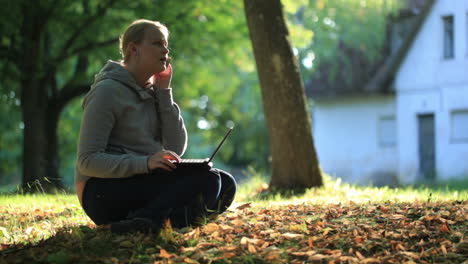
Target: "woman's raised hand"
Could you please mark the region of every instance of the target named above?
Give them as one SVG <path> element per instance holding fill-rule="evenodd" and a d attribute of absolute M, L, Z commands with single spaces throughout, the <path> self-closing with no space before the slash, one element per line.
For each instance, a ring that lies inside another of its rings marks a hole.
<path fill-rule="evenodd" d="M 167 63 L 166 70 L 165 70 L 162 72 L 156 74 L 150 79 L 152 79 L 152 83 L 157 87 L 155 88 L 169 88 L 170 86 L 171 81 L 172 77 L 172 67 L 170 63 Z"/>
<path fill-rule="evenodd" d="M 148 168 L 149 170 L 153 170 L 159 168 L 163 169 L 167 171 L 171 171 L 176 168 L 174 161 L 176 162 L 180 162 L 181 158 L 175 153 L 171 151 L 165 150 L 158 152 L 149 157 L 148 162 Z"/>

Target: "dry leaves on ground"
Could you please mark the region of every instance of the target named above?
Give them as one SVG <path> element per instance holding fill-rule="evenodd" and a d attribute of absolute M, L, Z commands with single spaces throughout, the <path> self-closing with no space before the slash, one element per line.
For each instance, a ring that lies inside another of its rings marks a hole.
<path fill-rule="evenodd" d="M 175 230 L 168 229 L 159 237 L 140 234 L 117 236 L 110 234 L 108 230 L 91 228 L 85 226 L 68 228 L 61 231 L 55 236 L 34 246 L 24 246 L 3 244 L 0 253 L 0 263 L 42 262 L 51 263 L 94 263 L 98 262 L 107 263 L 436 263 L 460 263 L 468 258 L 467 223 L 467 202 L 452 201 L 448 202 L 426 203 L 419 202 L 409 203 L 360 204 L 296 205 L 276 206 L 269 208 L 258 208 L 253 204 L 238 207 L 218 217 L 218 219 L 201 227 Z"/>

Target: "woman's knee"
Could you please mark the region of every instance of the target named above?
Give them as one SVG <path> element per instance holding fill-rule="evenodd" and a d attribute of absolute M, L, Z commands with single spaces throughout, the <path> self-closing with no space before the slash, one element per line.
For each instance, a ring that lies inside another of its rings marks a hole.
<path fill-rule="evenodd" d="M 230 194 L 233 196 L 235 195 L 237 188 L 237 183 L 234 177 L 229 173 L 225 171 L 217 169 L 221 179 L 221 188 L 222 188 L 221 192 Z"/>
<path fill-rule="evenodd" d="M 231 205 L 234 200 L 237 188 L 237 184 L 235 178 L 230 174 L 229 173 L 222 170 L 216 169 L 221 179 L 221 187 L 220 194 L 218 199 L 218 203 L 217 207 L 219 212 L 224 212 Z"/>

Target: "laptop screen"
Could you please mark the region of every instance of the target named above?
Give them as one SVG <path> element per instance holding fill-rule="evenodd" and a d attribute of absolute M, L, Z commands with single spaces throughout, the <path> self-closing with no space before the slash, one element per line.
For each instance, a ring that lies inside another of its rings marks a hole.
<path fill-rule="evenodd" d="M 208 161 L 209 162 L 213 161 L 212 160 L 215 156 L 218 151 L 232 131 L 234 127 L 231 127 L 226 134 L 223 139 L 217 147 L 212 155 Z"/>

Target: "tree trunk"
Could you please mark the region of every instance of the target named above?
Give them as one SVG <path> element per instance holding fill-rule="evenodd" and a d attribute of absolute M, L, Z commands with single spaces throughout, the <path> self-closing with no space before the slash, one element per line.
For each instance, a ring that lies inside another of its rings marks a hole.
<path fill-rule="evenodd" d="M 31 192 L 44 191 L 48 189 L 49 182 L 45 179 L 46 175 L 46 160 L 47 156 L 46 154 L 47 140 L 45 132 L 46 130 L 46 107 L 44 98 L 41 98 L 40 93 L 35 92 L 39 87 L 30 84 L 28 88 L 23 85 L 24 95 L 21 101 L 22 105 L 24 128 L 23 135 L 24 139 L 23 152 L 23 176 L 22 187 L 25 192 Z"/>
<path fill-rule="evenodd" d="M 311 133 L 311 127 L 309 114 L 307 107 L 303 83 L 301 79 L 297 60 L 293 54 L 287 29 L 285 23 L 280 0 L 244 0 L 246 16 L 249 28 L 261 86 L 264 110 L 267 122 L 272 155 L 272 173 L 270 186 L 275 189 L 301 189 L 323 185 L 321 173 Z"/>
<path fill-rule="evenodd" d="M 46 84 L 40 81 L 40 75 L 41 69 L 40 65 L 43 22 L 40 15 L 36 13 L 26 4 L 23 8 L 23 22 L 21 32 L 24 36 L 22 46 L 23 53 L 20 59 L 21 79 L 21 106 L 24 125 L 23 136 L 24 140 L 23 145 L 23 175 L 22 188 L 24 192 L 28 192 L 47 191 L 51 189 L 52 183 L 46 179 L 47 151 L 47 106 L 48 98 Z"/>

